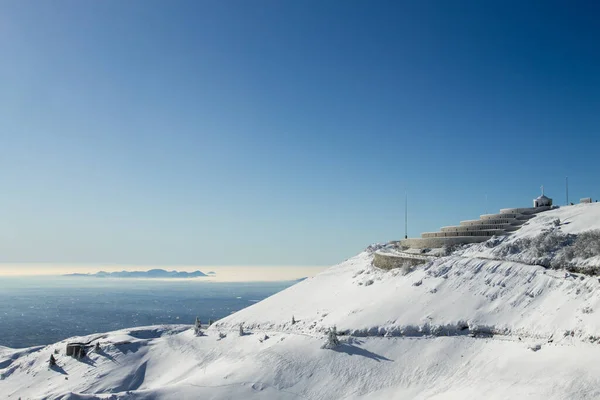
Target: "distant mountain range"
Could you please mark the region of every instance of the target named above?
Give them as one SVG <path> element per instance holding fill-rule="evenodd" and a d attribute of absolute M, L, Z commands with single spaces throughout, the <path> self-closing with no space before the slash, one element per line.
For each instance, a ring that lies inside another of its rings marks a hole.
<path fill-rule="evenodd" d="M 206 274 L 198 270 L 193 272 L 177 271 L 168 271 L 161 269 L 152 269 L 147 271 L 127 271 L 109 272 L 101 271 L 93 274 L 87 273 L 77 273 L 67 274 L 64 276 L 77 277 L 85 277 L 108 278 L 188 278 L 205 277 L 216 276 L 215 272 L 210 272 Z"/>

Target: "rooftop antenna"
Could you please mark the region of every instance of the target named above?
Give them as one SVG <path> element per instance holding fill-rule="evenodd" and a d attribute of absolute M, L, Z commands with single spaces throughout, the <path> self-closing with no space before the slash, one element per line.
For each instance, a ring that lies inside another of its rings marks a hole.
<path fill-rule="evenodd" d="M 407 193 L 405 193 L 405 239 L 407 239 L 408 238 L 407 233 Z"/>

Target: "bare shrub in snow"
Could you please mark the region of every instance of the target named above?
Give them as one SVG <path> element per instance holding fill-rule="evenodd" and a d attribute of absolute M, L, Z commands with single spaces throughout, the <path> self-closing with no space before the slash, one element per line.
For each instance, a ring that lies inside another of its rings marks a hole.
<path fill-rule="evenodd" d="M 336 326 L 334 326 L 328 330 L 326 342 L 322 345 L 321 349 L 331 349 L 335 348 L 339 346 L 340 342 L 337 336 L 337 331 Z"/>
<path fill-rule="evenodd" d="M 365 286 L 369 286 L 373 284 L 374 282 L 374 281 L 370 279 L 368 280 L 364 283 Z"/>
<path fill-rule="evenodd" d="M 221 332 L 219 332 L 218 337 L 217 341 L 218 340 L 224 339 L 227 335 L 225 333 Z"/>

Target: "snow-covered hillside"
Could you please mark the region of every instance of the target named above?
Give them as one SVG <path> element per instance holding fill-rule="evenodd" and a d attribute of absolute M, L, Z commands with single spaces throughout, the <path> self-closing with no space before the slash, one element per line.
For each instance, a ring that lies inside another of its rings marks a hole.
<path fill-rule="evenodd" d="M 214 324 L 202 337 L 195 337 L 190 326 L 164 326 L 132 329 L 68 340 L 100 342 L 102 350 L 78 361 L 63 354 L 66 341 L 41 348 L 14 350 L 0 347 L 0 398 L 101 399 L 199 399 L 254 398 L 309 399 L 368 398 L 386 399 L 565 398 L 600 398 L 600 286 L 599 278 L 530 264 L 538 257 L 525 247 L 514 253 L 518 246 L 550 229 L 574 236 L 600 227 L 600 204 L 570 206 L 540 214 L 511 237 L 469 247 L 410 270 L 381 271 L 371 265 L 373 254 L 369 250 Z M 342 343 L 333 350 L 321 349 L 328 329 L 336 325 Z M 49 369 L 47 360 L 57 350 L 58 366 Z M 597 259 L 575 259 L 575 263 L 594 266 Z M 246 334 L 239 336 L 240 324 Z"/>

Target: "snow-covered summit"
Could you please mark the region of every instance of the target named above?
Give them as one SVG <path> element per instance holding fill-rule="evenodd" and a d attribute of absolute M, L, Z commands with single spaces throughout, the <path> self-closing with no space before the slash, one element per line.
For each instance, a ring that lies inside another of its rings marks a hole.
<path fill-rule="evenodd" d="M 64 355 L 66 341 L 50 346 L 22 350 L 0 349 L 0 398 L 97 399 L 194 399 L 275 398 L 290 399 L 357 398 L 402 399 L 557 398 L 599 398 L 600 392 L 600 283 L 597 277 L 536 265 L 534 254 L 525 249 L 512 254 L 504 249 L 516 249 L 527 240 L 534 244 L 541 234 L 570 239 L 566 242 L 556 241 L 567 249 L 585 232 L 600 229 L 600 206 L 596 203 L 561 208 L 539 214 L 513 235 L 501 240 L 494 238 L 488 243 L 468 246 L 447 257 L 441 257 L 417 267 L 383 271 L 372 266 L 373 253 L 377 246 L 214 324 L 198 337 L 190 326 L 169 326 L 132 329 L 74 339 L 81 342 L 99 341 L 102 349 L 79 361 Z M 336 326 L 342 343 L 334 349 L 321 349 L 329 329 Z M 48 358 L 57 350 L 58 367 L 48 368 Z M 593 259 L 570 259 L 570 263 L 596 263 Z"/>

